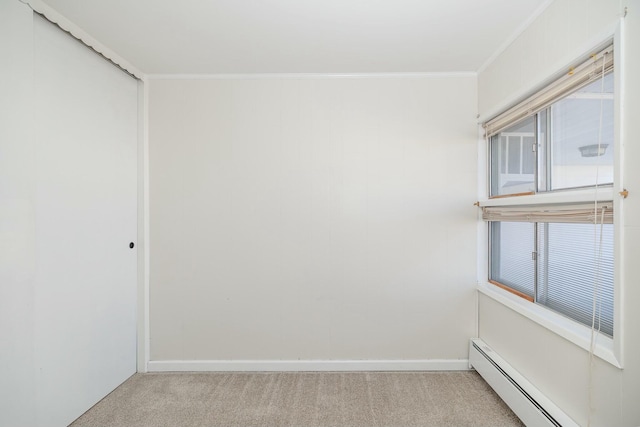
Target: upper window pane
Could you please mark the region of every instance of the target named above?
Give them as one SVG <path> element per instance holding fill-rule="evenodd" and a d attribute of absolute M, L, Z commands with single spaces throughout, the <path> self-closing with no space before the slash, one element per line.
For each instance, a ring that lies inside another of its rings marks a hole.
<path fill-rule="evenodd" d="M 518 123 L 491 137 L 490 146 L 491 160 L 490 164 L 491 174 L 491 196 L 535 192 L 535 154 L 534 150 L 535 136 L 535 117 L 530 117 Z"/>
<path fill-rule="evenodd" d="M 603 79 L 599 79 L 555 103 L 550 108 L 550 135 L 551 139 L 550 180 L 550 190 L 609 184 L 613 183 L 614 119 L 613 86 L 613 73 L 608 73 Z"/>

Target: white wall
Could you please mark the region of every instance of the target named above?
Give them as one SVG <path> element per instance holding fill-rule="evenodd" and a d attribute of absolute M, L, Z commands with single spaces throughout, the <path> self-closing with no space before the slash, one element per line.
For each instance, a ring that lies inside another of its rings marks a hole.
<path fill-rule="evenodd" d="M 558 71 L 564 72 L 565 66 L 576 60 L 576 55 L 582 55 L 588 52 L 610 35 L 618 21 L 621 9 L 619 0 L 556 0 L 518 37 L 492 62 L 478 74 L 478 98 L 480 114 L 483 118 L 491 114 L 496 114 L 519 98 L 542 85 Z"/>
<path fill-rule="evenodd" d="M 624 321 L 625 370 L 620 379 L 621 395 L 621 402 L 623 410 L 623 423 L 640 425 L 640 349 L 640 285 L 640 268 L 638 261 L 640 254 L 640 199 L 637 186 L 640 181 L 640 170 L 637 166 L 637 162 L 640 157 L 640 99 L 640 81 L 638 77 L 640 73 L 640 0 L 633 0 L 626 2 L 629 12 L 624 22 L 625 90 L 622 118 L 624 125 L 622 132 L 622 138 L 624 145 L 624 186 L 630 190 L 634 189 L 635 197 L 630 197 L 624 201 L 625 212 L 624 245 L 625 254 L 623 266 L 623 275 L 625 283 L 623 308 L 625 316 Z"/>
<path fill-rule="evenodd" d="M 151 79 L 149 89 L 150 184 L 150 308 L 151 360 L 328 360 L 467 359 L 467 341 L 475 332 L 474 296 L 475 252 L 476 112 L 476 76 L 429 76 L 408 78 Z"/>
<path fill-rule="evenodd" d="M 2 58 L 0 71 L 0 158 L 0 425 L 15 426 L 35 426 L 34 398 L 35 394 L 34 349 L 34 300 L 35 216 L 33 191 L 35 183 L 34 157 L 35 143 L 32 123 L 33 91 L 33 16 L 30 8 L 16 1 L 0 0 L 0 54 Z"/>
<path fill-rule="evenodd" d="M 640 313 L 637 308 L 640 303 L 640 269 L 636 263 L 640 249 L 640 203 L 635 195 L 620 203 L 624 210 L 624 227 L 619 238 L 623 239 L 622 277 L 624 288 L 622 312 L 624 370 L 619 369 L 595 357 L 593 368 L 592 398 L 593 404 L 589 409 L 588 353 L 584 350 L 486 296 L 479 295 L 479 333 L 481 338 L 581 425 L 587 425 L 590 411 L 592 426 L 640 426 Z M 631 191 L 634 183 L 640 182 L 640 174 L 634 160 L 640 159 L 640 127 L 637 118 L 640 113 L 640 86 L 634 77 L 640 74 L 640 1 L 581 1 L 557 0 L 503 53 L 479 75 L 479 102 L 481 115 L 487 116 L 517 99 L 520 95 L 532 90 L 559 71 L 561 65 L 567 65 L 612 34 L 619 21 L 623 8 L 628 5 L 628 14 L 623 23 L 622 41 L 625 49 L 618 45 L 616 64 L 624 78 L 619 84 L 624 84 L 624 100 L 620 118 L 623 122 L 622 141 L 624 147 L 623 182 Z"/>

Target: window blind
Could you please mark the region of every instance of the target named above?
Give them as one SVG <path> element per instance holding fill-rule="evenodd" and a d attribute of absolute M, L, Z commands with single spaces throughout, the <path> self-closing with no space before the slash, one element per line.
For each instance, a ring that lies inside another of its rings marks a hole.
<path fill-rule="evenodd" d="M 491 241 L 491 261 L 489 275 L 490 280 L 499 283 L 530 297 L 533 302 L 535 288 L 535 277 L 534 262 L 530 253 L 535 250 L 534 231 L 534 224 L 518 222 L 501 222 L 492 224 L 490 237 Z"/>
<path fill-rule="evenodd" d="M 483 220 L 491 222 L 497 221 L 514 222 L 539 222 L 591 224 L 598 223 L 613 224 L 613 202 L 601 202 L 596 205 L 593 203 L 558 205 L 530 206 L 507 206 L 483 207 Z"/>
<path fill-rule="evenodd" d="M 559 99 L 599 78 L 613 70 L 613 45 L 610 46 L 596 54 L 592 55 L 588 60 L 575 67 L 570 68 L 567 74 L 523 101 L 494 118 L 488 121 L 484 125 L 487 137 L 491 137 L 507 127 L 522 119 L 535 114 Z"/>
<path fill-rule="evenodd" d="M 596 303 L 595 328 L 610 336 L 614 334 L 614 267 L 614 234 L 613 225 L 608 224 L 596 227 L 583 224 L 562 224 L 550 223 L 538 227 L 538 242 L 547 242 L 538 246 L 538 280 L 536 302 L 582 323 L 588 326 L 592 326 L 594 297 Z"/>

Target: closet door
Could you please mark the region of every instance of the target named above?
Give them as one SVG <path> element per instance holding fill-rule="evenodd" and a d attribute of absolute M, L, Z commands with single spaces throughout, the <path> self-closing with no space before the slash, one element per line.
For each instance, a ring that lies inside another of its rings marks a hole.
<path fill-rule="evenodd" d="M 35 347 L 36 417 L 39 426 L 66 426 L 129 377 L 136 372 L 136 247 L 130 248 L 130 242 L 136 243 L 137 151 L 137 81 L 42 17 L 34 15 L 35 104 L 33 122 L 36 134 L 35 153 L 36 177 L 35 181 L 36 239 L 35 284 Z"/>

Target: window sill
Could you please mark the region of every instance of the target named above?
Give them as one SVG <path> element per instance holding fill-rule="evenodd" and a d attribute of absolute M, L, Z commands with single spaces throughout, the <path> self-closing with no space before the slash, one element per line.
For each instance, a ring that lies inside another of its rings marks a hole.
<path fill-rule="evenodd" d="M 584 350 L 589 351 L 591 343 L 591 328 L 585 326 L 552 311 L 528 301 L 489 283 L 480 283 L 477 288 L 479 292 L 502 304 L 520 314 L 571 342 Z M 622 369 L 622 364 L 614 349 L 614 340 L 604 334 L 596 333 L 595 338 L 594 355 L 616 367 Z"/>

